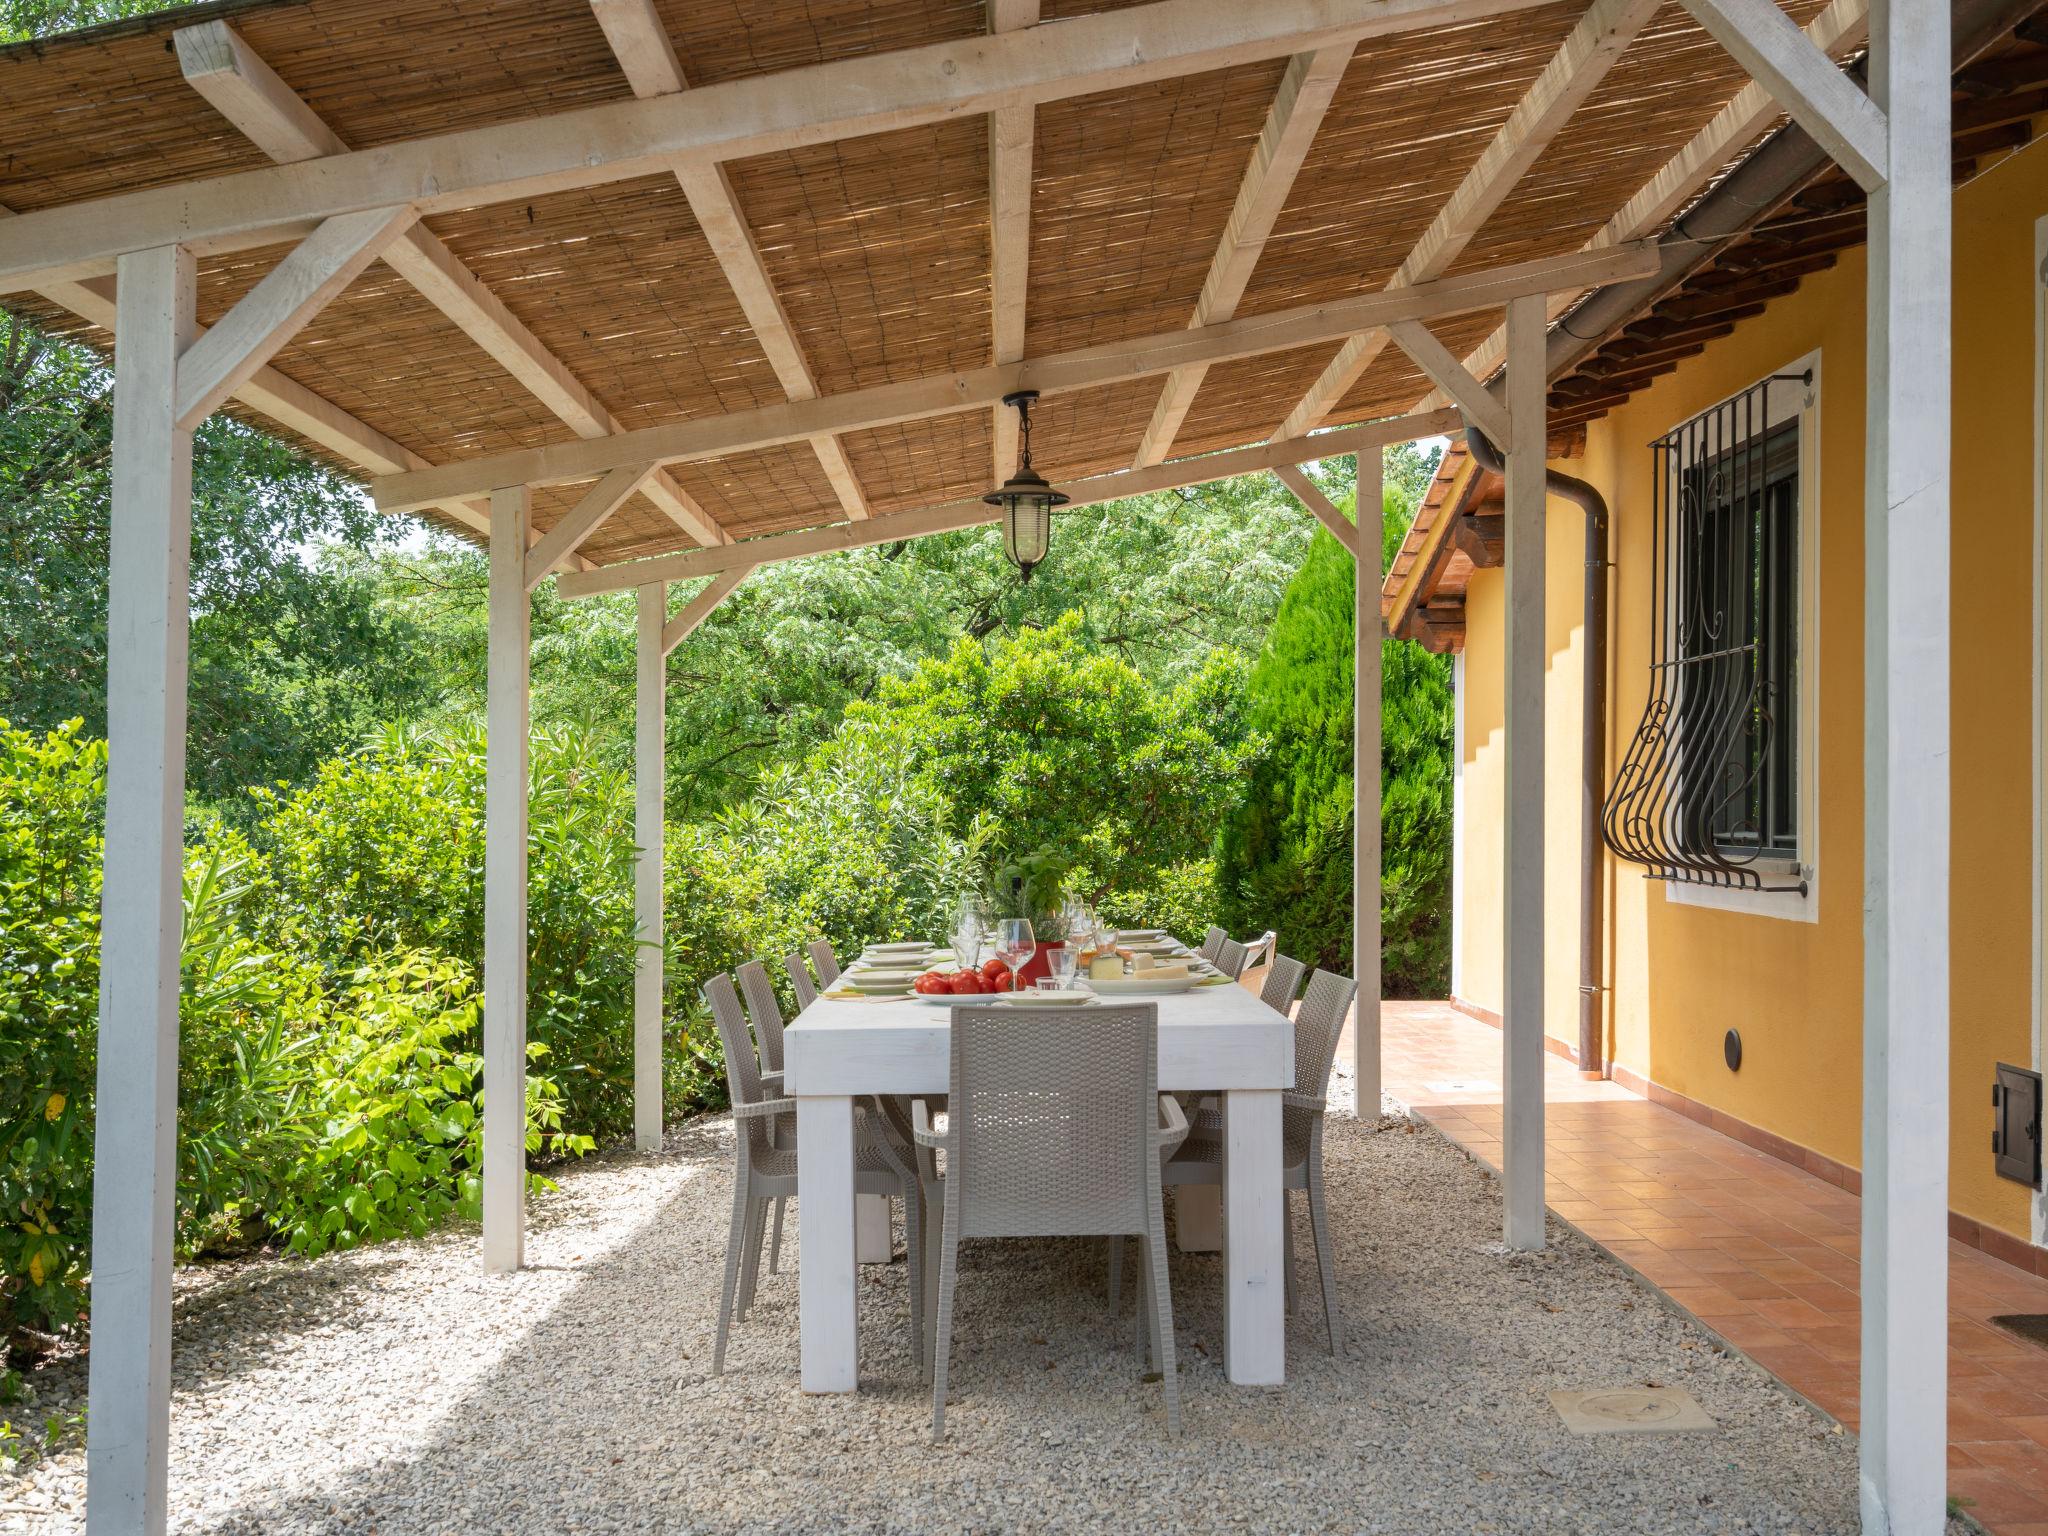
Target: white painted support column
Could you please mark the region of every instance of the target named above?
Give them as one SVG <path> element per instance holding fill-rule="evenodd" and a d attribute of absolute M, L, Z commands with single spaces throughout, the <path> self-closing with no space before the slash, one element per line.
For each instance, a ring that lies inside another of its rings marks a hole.
<path fill-rule="evenodd" d="M 854 1171 L 855 1142 L 853 1101 L 849 1096 L 797 1096 L 797 1124 L 802 1186 L 799 1223 L 800 1385 L 808 1393 L 853 1392 L 858 1384 L 857 1290 Z"/>
<path fill-rule="evenodd" d="M 1226 1374 L 1231 1382 L 1242 1385 L 1282 1384 L 1285 1380 L 1284 1190 L 1282 1186 L 1281 1094 L 1274 1090 L 1230 1090 L 1223 1095 L 1224 1131 L 1223 1162 Z"/>
<path fill-rule="evenodd" d="M 1869 199 L 1865 641 L 1865 987 L 1860 1435 L 1862 1521 L 1865 1533 L 1930 1536 L 1945 1529 L 1947 1225 L 1949 1155 L 1950 611 L 1951 324 L 1950 15 L 1946 0 L 1875 0 L 1871 8 L 1870 93 L 1889 121 L 1889 179 Z"/>
<path fill-rule="evenodd" d="M 1546 308 L 1541 295 L 1508 303 L 1506 397 L 1513 439 L 1506 452 L 1505 499 L 1505 955 L 1503 1031 L 1505 1243 L 1512 1249 L 1539 1249 L 1544 1244 L 1544 898 L 1545 602 Z"/>
<path fill-rule="evenodd" d="M 489 561 L 485 886 L 483 1233 L 485 1267 L 492 1271 L 515 1271 L 523 1262 L 526 1169 L 524 1104 L 526 1067 L 527 903 L 530 599 L 525 579 L 530 490 L 520 485 L 492 493 Z"/>
<path fill-rule="evenodd" d="M 666 583 L 651 583 L 638 589 L 636 668 L 635 800 L 636 820 L 635 910 L 639 947 L 636 954 L 633 1034 L 635 1143 L 640 1152 L 659 1152 L 663 1142 L 663 1031 L 664 947 L 663 875 L 665 831 L 665 663 Z"/>
<path fill-rule="evenodd" d="M 180 975 L 182 840 L 186 734 L 192 436 L 175 418 L 177 361 L 195 331 L 196 266 L 190 253 L 174 246 L 121 257 L 118 266 L 108 664 L 108 755 L 95 1149 L 88 1441 L 88 1528 L 93 1536 L 155 1536 L 166 1528 Z"/>
<path fill-rule="evenodd" d="M 1355 562 L 1354 663 L 1354 974 L 1359 984 L 1352 1032 L 1356 1115 L 1371 1122 L 1377 1120 L 1381 1098 L 1382 875 L 1382 621 L 1379 607 L 1383 469 L 1381 450 L 1359 452 L 1355 506 L 1359 554 Z"/>

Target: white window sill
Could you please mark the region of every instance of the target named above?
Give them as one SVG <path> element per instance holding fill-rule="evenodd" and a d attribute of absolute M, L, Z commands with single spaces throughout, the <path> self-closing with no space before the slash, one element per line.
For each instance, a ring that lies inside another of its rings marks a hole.
<path fill-rule="evenodd" d="M 1667 903 L 1782 920 L 1813 923 L 1818 921 L 1818 883 L 1815 874 L 1808 872 L 1806 890 L 1752 890 L 1692 884 L 1675 881 L 1664 882 Z M 1757 873 L 1766 880 L 1792 877 L 1797 872 L 1789 867 L 1771 868 L 1759 865 Z"/>

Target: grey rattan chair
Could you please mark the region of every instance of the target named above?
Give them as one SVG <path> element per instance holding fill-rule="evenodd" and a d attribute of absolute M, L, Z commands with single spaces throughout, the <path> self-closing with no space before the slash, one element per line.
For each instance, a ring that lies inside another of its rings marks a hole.
<path fill-rule="evenodd" d="M 774 1096 L 782 1091 L 784 1058 L 783 1045 L 783 1021 L 778 1000 L 764 966 L 759 962 L 747 962 L 736 969 L 734 976 L 751 1020 L 760 1063 L 763 1092 Z M 769 1274 L 779 1273 L 779 1254 L 787 1200 L 779 1196 L 773 1203 L 772 1233 L 769 1242 Z M 793 1131 L 793 1123 L 778 1122 L 773 1134 L 780 1138 L 783 1130 Z"/>
<path fill-rule="evenodd" d="M 798 952 L 785 955 L 783 963 L 792 984 L 799 1011 L 809 1007 L 818 997 L 818 988 L 813 979 L 804 956 Z"/>
<path fill-rule="evenodd" d="M 754 1300 L 767 1202 L 799 1194 L 794 1098 L 765 1096 L 743 1009 L 730 977 L 720 973 L 702 989 L 720 1035 L 735 1120 L 735 1173 L 734 1198 L 713 1360 L 713 1374 L 722 1374 L 730 1325 L 735 1313 L 743 1321 Z M 883 1116 L 865 1100 L 856 1104 L 855 1192 L 903 1198 L 910 1263 L 910 1340 L 912 1359 L 923 1374 L 924 1329 L 922 1205 L 910 1147 L 894 1143 Z"/>
<path fill-rule="evenodd" d="M 816 972 L 818 984 L 821 990 L 831 988 L 840 978 L 842 971 L 829 939 L 820 938 L 809 942 L 807 948 Z"/>
<path fill-rule="evenodd" d="M 1203 959 L 1214 962 L 1220 946 L 1228 941 L 1228 934 L 1222 927 L 1212 925 L 1207 930 L 1198 952 Z"/>
<path fill-rule="evenodd" d="M 1247 953 L 1245 945 L 1227 937 L 1218 945 L 1215 954 L 1206 957 L 1217 970 L 1234 981 L 1241 978 L 1246 967 Z"/>
<path fill-rule="evenodd" d="M 1302 978 L 1306 970 L 1305 963 L 1274 952 L 1261 988 L 1260 998 L 1263 1003 L 1281 1013 L 1288 1015 L 1300 990 Z"/>
<path fill-rule="evenodd" d="M 937 1167 L 929 1153 L 945 1153 L 936 1328 L 927 1348 L 933 1367 L 933 1437 L 942 1439 L 960 1239 L 976 1238 L 1099 1235 L 1137 1235 L 1142 1243 L 1152 1357 L 1165 1387 L 1169 1433 L 1180 1432 L 1179 1396 L 1161 1190 L 1162 1165 L 1187 1128 L 1176 1103 L 1157 1092 L 1158 1024 L 1155 1004 L 1048 1013 L 1025 1020 L 1002 1008 L 956 1007 L 951 1018 L 948 1125 L 935 1132 L 924 1100 L 913 1105 L 914 1128 L 927 1172 Z"/>
<path fill-rule="evenodd" d="M 1326 1324 L 1332 1353 L 1342 1353 L 1342 1334 L 1333 1243 L 1327 1214 L 1322 1158 L 1327 1083 L 1341 1031 L 1357 991 L 1356 982 L 1335 972 L 1316 970 L 1294 1019 L 1295 1090 L 1282 1094 L 1283 1191 L 1305 1191 L 1324 1298 Z M 1185 1143 L 1165 1167 L 1165 1182 L 1172 1186 L 1222 1183 L 1222 1118 L 1219 1110 L 1198 1110 Z M 1291 1306 L 1295 1291 L 1291 1212 L 1285 1221 L 1288 1299 Z"/>

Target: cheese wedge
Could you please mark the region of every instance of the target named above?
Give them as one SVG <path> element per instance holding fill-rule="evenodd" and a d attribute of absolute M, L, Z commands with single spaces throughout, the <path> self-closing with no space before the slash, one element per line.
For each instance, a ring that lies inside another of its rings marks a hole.
<path fill-rule="evenodd" d="M 1113 953 L 1098 955 L 1090 961 L 1088 972 L 1090 979 L 1121 979 L 1124 973 L 1122 960 Z"/>
<path fill-rule="evenodd" d="M 1154 971 L 1156 962 L 1151 954 L 1141 951 L 1134 953 L 1132 960 L 1133 974 L 1146 974 Z"/>
<path fill-rule="evenodd" d="M 1185 979 L 1192 975 L 1190 968 L 1186 962 L 1157 963 L 1147 970 L 1148 979 L 1157 980 L 1172 980 Z"/>

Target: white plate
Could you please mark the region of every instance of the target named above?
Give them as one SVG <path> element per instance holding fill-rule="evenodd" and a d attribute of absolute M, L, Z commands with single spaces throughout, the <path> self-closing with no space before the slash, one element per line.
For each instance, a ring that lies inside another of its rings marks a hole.
<path fill-rule="evenodd" d="M 864 981 L 889 982 L 900 981 L 907 984 L 926 972 L 922 969 L 911 969 L 863 966 L 850 968 L 847 974 L 848 978 Z"/>
<path fill-rule="evenodd" d="M 1113 979 L 1104 978 L 1091 980 L 1090 985 L 1098 993 L 1104 995 L 1167 995 L 1185 992 L 1200 984 L 1201 978 L 1194 976 L 1179 978 L 1157 979 L 1136 975 Z"/>
<path fill-rule="evenodd" d="M 921 1004 L 933 1006 L 958 1005 L 980 1005 L 1002 1000 L 1012 994 L 985 993 L 981 994 L 930 994 L 912 993 L 912 1000 Z"/>
<path fill-rule="evenodd" d="M 1099 1001 L 1092 993 L 1076 990 L 1042 991 L 1032 989 L 1004 995 L 999 999 L 1004 1006 L 1027 1008 L 1059 1008 L 1091 1005 Z"/>
<path fill-rule="evenodd" d="M 1149 941 L 1167 939 L 1171 937 L 1165 930 L 1151 929 L 1123 929 L 1117 931 L 1118 940 L 1137 941 Z"/>
<path fill-rule="evenodd" d="M 923 941 L 897 941 L 899 942 L 879 943 L 867 945 L 864 953 L 879 954 L 925 953 L 934 948 L 930 943 Z"/>

